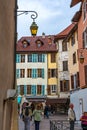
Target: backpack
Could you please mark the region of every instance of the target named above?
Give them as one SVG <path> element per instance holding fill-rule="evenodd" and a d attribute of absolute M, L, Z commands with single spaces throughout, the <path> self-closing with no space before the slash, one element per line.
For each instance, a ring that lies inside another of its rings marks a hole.
<path fill-rule="evenodd" d="M 25 107 L 25 115 L 28 116 L 29 114 L 29 108 L 27 107 Z"/>

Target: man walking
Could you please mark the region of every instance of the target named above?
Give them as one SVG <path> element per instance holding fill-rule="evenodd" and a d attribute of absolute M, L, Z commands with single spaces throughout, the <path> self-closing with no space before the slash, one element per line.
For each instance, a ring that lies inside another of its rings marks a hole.
<path fill-rule="evenodd" d="M 74 105 L 71 103 L 69 106 L 68 114 L 68 118 L 70 123 L 70 130 L 74 130 L 74 125 L 76 118 L 74 110 L 73 111 Z"/>

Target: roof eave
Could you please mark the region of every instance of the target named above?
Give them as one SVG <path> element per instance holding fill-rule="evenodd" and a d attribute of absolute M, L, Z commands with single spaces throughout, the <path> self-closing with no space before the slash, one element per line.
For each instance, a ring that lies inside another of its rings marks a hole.
<path fill-rule="evenodd" d="M 83 0 L 72 0 L 70 6 L 71 7 L 75 6 L 77 4 Z"/>

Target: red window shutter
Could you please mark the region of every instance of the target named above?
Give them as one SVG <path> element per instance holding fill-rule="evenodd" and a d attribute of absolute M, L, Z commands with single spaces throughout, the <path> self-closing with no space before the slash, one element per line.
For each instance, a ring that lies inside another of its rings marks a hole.
<path fill-rule="evenodd" d="M 87 65 L 84 66 L 85 78 L 85 83 L 87 86 Z"/>
<path fill-rule="evenodd" d="M 47 90 L 48 95 L 51 95 L 51 88 L 50 87 L 52 86 L 48 85 Z"/>

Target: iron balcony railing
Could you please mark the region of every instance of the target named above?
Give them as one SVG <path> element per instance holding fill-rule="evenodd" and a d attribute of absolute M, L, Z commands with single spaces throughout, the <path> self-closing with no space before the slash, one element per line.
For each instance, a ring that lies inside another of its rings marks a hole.
<path fill-rule="evenodd" d="M 70 125 L 68 120 L 50 120 L 50 130 L 70 130 Z M 74 130 L 82 130 L 81 125 L 81 123 L 78 119 L 75 123 L 75 127 Z"/>

